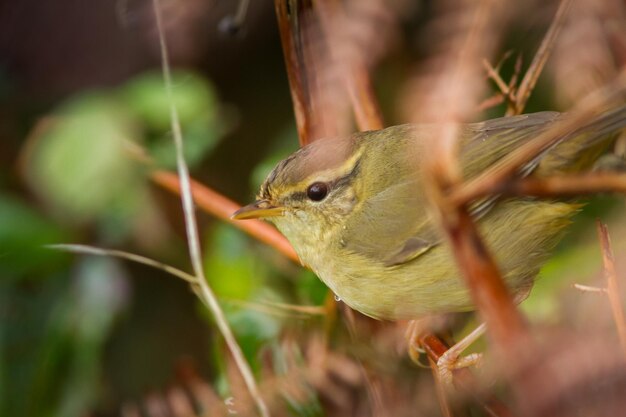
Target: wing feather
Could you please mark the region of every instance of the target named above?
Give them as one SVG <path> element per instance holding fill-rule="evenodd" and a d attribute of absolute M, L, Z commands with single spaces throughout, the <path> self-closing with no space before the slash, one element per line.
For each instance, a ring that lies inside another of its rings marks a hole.
<path fill-rule="evenodd" d="M 433 126 L 409 127 L 405 126 L 388 128 L 378 138 L 370 135 L 363 140 L 396 141 L 392 147 L 389 143 L 377 149 L 374 145 L 374 150 L 388 152 L 389 156 L 373 158 L 379 164 L 385 164 L 386 169 L 393 163 L 398 174 L 392 183 L 387 184 L 377 180 L 366 184 L 369 196 L 363 200 L 347 222 L 342 239 L 347 249 L 373 259 L 380 260 L 385 266 L 394 267 L 414 260 L 442 242 L 442 237 L 429 213 L 426 198 L 421 191 L 420 159 L 414 164 L 397 165 L 399 152 L 407 153 L 407 146 L 415 145 L 418 150 L 416 159 L 428 157 L 427 147 L 437 139 L 433 134 Z M 465 178 L 471 178 L 503 158 L 524 143 L 547 129 L 560 115 L 552 111 L 532 114 L 495 119 L 480 123 L 466 125 L 460 139 L 462 172 Z M 487 198 L 474 202 L 471 209 L 475 218 L 483 217 L 496 203 L 497 198 Z M 528 175 L 538 165 L 540 158 L 536 158 L 521 169 L 520 175 Z M 376 172 L 379 167 L 370 165 L 366 162 L 363 166 Z"/>

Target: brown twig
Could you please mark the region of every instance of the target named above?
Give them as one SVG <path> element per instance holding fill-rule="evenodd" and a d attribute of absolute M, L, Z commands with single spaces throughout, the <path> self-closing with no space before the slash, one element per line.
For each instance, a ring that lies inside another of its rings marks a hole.
<path fill-rule="evenodd" d="M 492 338 L 504 356 L 516 355 L 520 342 L 529 340 L 529 334 L 525 321 L 515 306 L 513 299 L 501 278 L 500 273 L 492 256 L 482 241 L 473 221 L 465 208 L 459 206 L 456 211 L 450 213 L 444 221 L 444 226 L 450 239 L 454 254 L 470 291 L 474 302 L 486 323 Z"/>
<path fill-rule="evenodd" d="M 603 264 L 604 274 L 607 280 L 607 293 L 622 349 L 626 355 L 626 320 L 622 305 L 616 271 L 615 267 L 614 256 L 608 231 L 607 226 L 598 220 L 596 223 L 602 250 Z"/>
<path fill-rule="evenodd" d="M 477 107 L 477 112 L 482 112 L 503 103 L 505 99 L 504 95 L 498 93 L 482 101 Z"/>
<path fill-rule="evenodd" d="M 352 105 L 354 110 L 358 126 L 360 130 L 378 129 L 383 127 L 382 117 L 375 97 L 369 76 L 362 62 L 348 66 L 350 74 L 344 74 L 344 80 L 350 93 Z M 313 93 L 305 91 L 292 91 L 302 89 L 311 89 L 314 85 L 299 82 L 301 75 L 307 73 L 307 69 L 302 67 L 308 63 L 303 60 L 298 61 L 294 56 L 293 49 L 295 33 L 293 27 L 285 29 L 285 3 L 278 1 L 276 3 L 286 60 L 287 71 L 290 76 L 290 83 L 296 111 L 304 120 L 300 121 L 299 125 L 309 126 L 310 118 L 314 117 L 314 111 L 301 111 L 301 102 L 296 98 L 301 97 L 307 97 Z M 337 13 L 338 5 L 332 0 L 319 2 L 321 19 L 325 25 L 326 35 L 330 31 L 329 26 L 333 13 Z M 436 350 L 443 354 L 447 349 L 441 340 L 432 335 L 428 338 L 421 341 L 428 350 Z M 371 397 L 380 398 L 380 392 L 375 388 L 366 374 L 367 389 Z M 355 323 L 349 319 L 352 315 L 348 314 L 347 325 L 352 334 L 355 330 Z M 297 10 L 292 7 L 291 13 Z"/>
<path fill-rule="evenodd" d="M 312 110 L 309 98 L 307 95 L 307 79 L 300 69 L 305 67 L 303 55 L 298 50 L 296 36 L 294 33 L 295 24 L 290 23 L 292 19 L 295 19 L 299 10 L 293 10 L 289 0 L 284 1 L 276 0 L 275 6 L 283 51 L 292 98 L 296 122 L 300 143 L 302 145 L 308 143 L 312 134 L 312 128 L 311 123 L 313 119 L 311 115 Z"/>
<path fill-rule="evenodd" d="M 382 129 L 384 125 L 382 114 L 374 92 L 371 77 L 363 59 L 351 59 L 340 69 L 343 80 L 350 98 L 358 129 L 361 131 Z M 342 5 L 336 0 L 318 0 L 316 4 L 316 10 L 323 26 L 327 45 L 332 54 L 333 63 L 338 63 L 342 58 L 336 42 L 338 22 L 343 22 L 347 17 Z"/>
<path fill-rule="evenodd" d="M 475 84 L 480 75 L 480 71 L 473 71 L 473 57 L 483 55 L 487 52 L 482 45 L 485 38 L 493 36 L 494 24 L 501 15 L 497 15 L 499 8 L 490 1 L 480 1 L 467 11 L 472 17 L 471 26 L 464 32 L 466 36 L 458 36 L 463 40 L 459 44 L 458 59 L 455 63 L 450 84 L 454 86 L 447 99 L 440 131 L 437 134 L 438 139 L 433 150 L 433 157 L 425 173 L 427 177 L 425 182 L 427 193 L 448 239 L 460 270 L 474 302 L 484 319 L 494 341 L 503 357 L 513 354 L 520 341 L 528 338 L 526 326 L 502 280 L 492 257 L 479 237 L 476 227 L 466 210 L 464 201 L 449 199 L 449 191 L 457 188 L 464 189 L 460 179 L 460 170 L 455 156 L 456 142 L 459 130 L 456 122 L 458 117 L 465 118 L 472 107 L 459 105 L 467 94 L 477 95 L 477 91 L 470 89 L 466 84 Z"/>
<path fill-rule="evenodd" d="M 476 403 L 480 405 L 488 416 L 495 417 L 512 417 L 512 413 L 503 403 L 493 396 L 488 396 L 487 399 L 481 398 L 476 389 L 477 385 L 474 376 L 470 370 L 466 368 L 461 368 L 453 371 L 454 380 L 453 381 L 456 388 L 461 392 L 471 397 Z M 449 349 L 449 346 L 438 337 L 432 333 L 424 333 L 416 337 L 418 344 L 422 346 L 428 358 L 432 370 L 436 379 L 439 372 L 437 362 L 442 355 Z M 445 401 L 445 396 L 443 392 L 437 394 L 442 412 L 445 413 L 449 408 Z M 438 390 L 443 389 L 442 384 L 438 382 Z"/>
<path fill-rule="evenodd" d="M 450 192 L 450 202 L 456 206 L 465 204 L 479 197 L 493 194 L 495 190 L 500 190 L 510 177 L 516 174 L 520 168 L 535 158 L 545 150 L 593 118 L 599 108 L 606 104 L 610 98 L 614 97 L 623 91 L 626 73 L 622 73 L 615 83 L 591 95 L 572 111 L 566 119 L 553 128 L 546 131 L 521 146 L 499 162 L 482 173 L 458 186 Z"/>
<path fill-rule="evenodd" d="M 438 366 L 436 361 L 429 356 L 428 359 L 430 367 L 432 372 L 435 385 L 436 396 L 438 401 L 442 416 L 445 417 L 455 417 L 451 409 L 450 405 L 447 400 L 446 391 L 443 381 L 442 381 Z"/>
<path fill-rule="evenodd" d="M 432 161 L 426 172 L 426 190 L 443 231 L 447 237 L 460 272 L 469 290 L 473 303 L 486 323 L 496 352 L 501 360 L 512 361 L 519 353 L 519 347 L 528 345 L 531 341 L 527 326 L 523 318 L 516 308 L 512 298 L 502 279 L 492 256 L 486 248 L 479 235 L 476 227 L 467 211 L 465 202 L 457 201 L 450 198 L 450 192 L 456 189 L 463 189 L 459 167 L 455 156 L 456 142 L 459 130 L 454 123 L 467 118 L 469 111 L 475 106 L 460 106 L 461 100 L 467 100 L 467 95 L 478 97 L 478 90 L 470 87 L 475 84 L 480 76 L 478 71 L 473 71 L 473 56 L 485 56 L 489 52 L 481 47 L 483 40 L 494 36 L 492 24 L 496 19 L 493 14 L 494 3 L 484 1 L 474 5 L 472 24 L 460 46 L 459 55 L 450 85 L 456 86 L 447 97 L 441 131 L 437 135 L 438 139 Z M 512 376 L 512 369 L 508 369 L 507 375 L 510 379 L 520 405 L 529 391 L 528 385 Z M 502 85 L 503 91 L 507 91 L 508 87 Z"/>
<path fill-rule="evenodd" d="M 355 114 L 357 125 L 360 131 L 375 130 L 384 128 L 384 123 L 381 111 L 375 100 L 373 88 L 370 75 L 364 68 L 360 67 L 354 69 L 354 74 L 350 79 L 351 82 L 347 85 Z"/>
<path fill-rule="evenodd" d="M 316 95 L 318 90 L 315 86 L 316 75 L 312 64 L 311 43 L 311 26 L 314 15 L 312 10 L 313 6 L 311 0 L 275 0 L 275 7 L 278 23 L 293 104 L 300 144 L 304 145 L 326 134 L 324 124 L 320 119 L 320 111 Z"/>
<path fill-rule="evenodd" d="M 269 225 L 260 221 L 255 220 L 239 221 L 232 221 L 230 217 L 240 206 L 236 203 L 196 181 L 191 180 L 191 190 L 195 203 L 206 212 L 216 217 L 228 222 L 259 240 L 274 248 L 295 262 L 300 263 L 299 258 L 287 240 L 275 229 Z M 175 174 L 165 171 L 154 171 L 151 175 L 151 179 L 160 186 L 168 190 L 176 193 L 180 192 L 178 178 Z"/>
<path fill-rule="evenodd" d="M 506 195 L 521 195 L 541 197 L 564 197 L 579 196 L 585 194 L 592 194 L 614 192 L 626 193 L 626 174 L 622 174 L 605 172 L 598 172 L 567 176 L 540 178 L 531 177 L 504 183 L 494 192 Z"/>
<path fill-rule="evenodd" d="M 503 80 L 500 75 L 496 68 L 494 68 L 485 58 L 483 61 L 483 66 L 487 72 L 488 78 L 494 81 L 496 85 L 504 97 L 506 97 L 509 103 L 512 99 L 512 87 Z"/>
<path fill-rule="evenodd" d="M 546 34 L 537 52 L 536 53 L 530 66 L 521 82 L 513 101 L 510 101 L 506 113 L 507 116 L 521 114 L 523 111 L 530 95 L 535 86 L 540 75 L 554 47 L 556 39 L 564 23 L 566 14 L 573 0 L 562 0 L 549 29 Z"/>

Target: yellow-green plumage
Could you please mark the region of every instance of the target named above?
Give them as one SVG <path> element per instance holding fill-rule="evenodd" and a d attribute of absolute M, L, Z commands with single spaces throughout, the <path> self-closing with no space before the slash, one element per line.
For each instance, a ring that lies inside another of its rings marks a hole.
<path fill-rule="evenodd" d="M 269 218 L 289 240 L 302 260 L 348 305 L 372 317 L 387 319 L 410 319 L 433 313 L 470 310 L 472 304 L 449 249 L 431 217 L 423 190 L 421 169 L 436 138 L 432 126 L 401 125 L 378 131 L 358 133 L 348 138 L 319 140 L 293 154 L 274 169 L 262 187 L 259 198 L 265 205 L 280 208 L 280 216 L 274 212 Z M 580 205 L 570 202 L 517 198 L 477 202 L 473 208 L 481 234 L 497 260 L 509 288 L 516 294 L 524 294 Z M 563 115 L 547 112 L 493 120 L 464 126 L 460 140 L 460 162 L 463 174 L 467 178 L 477 175 L 524 143 L 559 122 Z M 613 135 L 626 124 L 626 106 L 601 116 L 583 128 L 563 138 L 561 142 L 521 169 L 519 174 L 544 176 L 587 169 L 611 142 Z M 329 191 L 319 202 L 307 196 L 307 188 L 313 183 L 323 183 Z"/>

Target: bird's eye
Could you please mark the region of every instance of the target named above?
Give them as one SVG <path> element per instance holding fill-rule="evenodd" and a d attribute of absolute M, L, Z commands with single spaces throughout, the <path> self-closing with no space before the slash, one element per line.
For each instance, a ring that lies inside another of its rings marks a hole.
<path fill-rule="evenodd" d="M 329 187 L 328 184 L 321 182 L 315 182 L 308 187 L 306 192 L 309 199 L 313 201 L 320 201 L 324 199 L 327 195 L 329 191 Z"/>

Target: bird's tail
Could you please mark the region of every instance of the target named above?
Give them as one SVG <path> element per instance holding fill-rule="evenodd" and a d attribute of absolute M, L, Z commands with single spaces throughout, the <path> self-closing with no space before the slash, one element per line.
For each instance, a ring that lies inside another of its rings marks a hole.
<path fill-rule="evenodd" d="M 601 114 L 589 123 L 579 128 L 553 148 L 543 157 L 535 173 L 538 176 L 573 173 L 592 169 L 600 157 L 606 153 L 626 127 L 626 105 L 622 105 L 611 110 Z"/>

